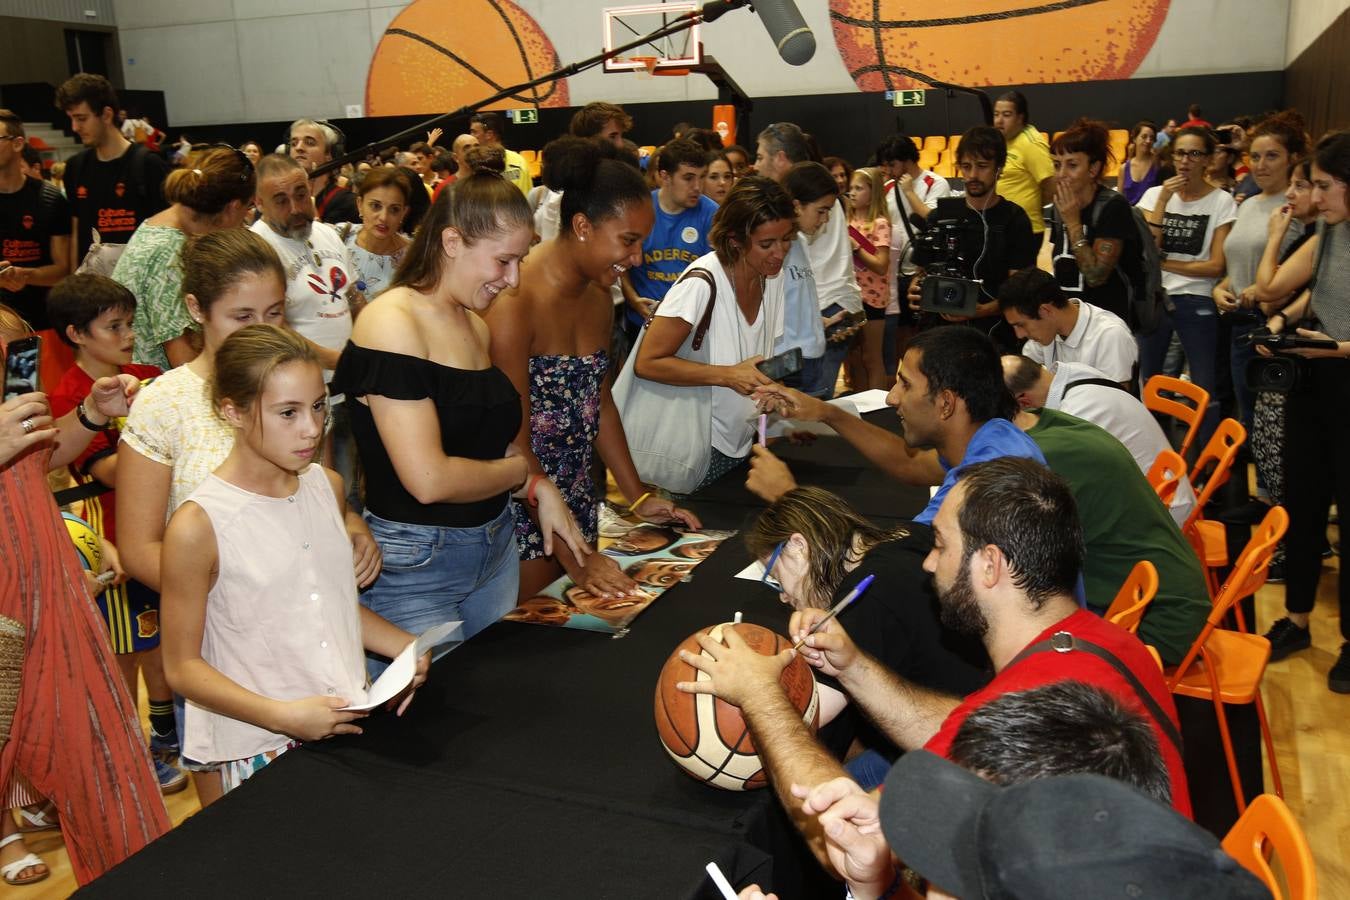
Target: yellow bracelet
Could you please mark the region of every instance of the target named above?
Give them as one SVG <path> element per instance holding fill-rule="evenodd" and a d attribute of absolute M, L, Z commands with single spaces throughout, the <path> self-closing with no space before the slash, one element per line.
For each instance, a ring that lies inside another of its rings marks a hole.
<path fill-rule="evenodd" d="M 628 512 L 635 514 L 638 507 L 647 499 L 653 496 L 655 492 L 653 491 L 648 491 L 644 493 L 628 507 Z"/>

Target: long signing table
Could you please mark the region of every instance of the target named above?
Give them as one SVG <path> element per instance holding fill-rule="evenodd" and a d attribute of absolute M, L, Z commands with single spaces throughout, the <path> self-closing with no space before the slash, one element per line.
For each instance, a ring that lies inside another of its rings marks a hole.
<path fill-rule="evenodd" d="M 744 619 L 785 632 L 789 610 L 765 587 L 732 577 L 750 560 L 739 538 L 733 538 L 642 613 L 624 638 L 529 624 L 499 622 L 439 661 L 404 718 L 381 712 L 363 721 L 364 735 L 308 745 L 284 755 L 218 803 L 196 815 L 80 892 L 87 897 L 408 896 L 421 892 L 468 898 L 717 898 L 703 865 L 714 860 L 738 888 L 754 881 L 784 898 L 815 897 L 832 890 L 769 789 L 737 794 L 705 786 L 686 776 L 665 756 L 653 725 L 653 695 L 658 672 L 680 639 L 742 611 Z M 828 436 L 810 445 L 779 448 L 801 480 L 837 491 L 870 517 L 889 519 L 916 513 L 927 492 L 894 484 L 874 470 L 841 439 Z M 763 505 L 745 490 L 743 468 L 702 492 L 691 505 L 709 528 L 742 528 Z M 881 410 L 868 418 L 894 428 L 894 412 Z"/>

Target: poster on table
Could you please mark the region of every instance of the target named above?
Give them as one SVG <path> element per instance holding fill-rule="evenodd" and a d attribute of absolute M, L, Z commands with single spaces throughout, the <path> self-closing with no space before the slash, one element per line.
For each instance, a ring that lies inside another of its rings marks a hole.
<path fill-rule="evenodd" d="M 623 597 L 596 597 L 565 575 L 505 615 L 505 620 L 584 630 L 623 636 L 636 617 L 670 587 L 689 578 L 695 568 L 736 531 L 682 531 L 660 526 L 644 525 L 634 528 L 624 537 L 616 539 L 601 551 L 613 559 L 639 586 L 639 591 Z"/>

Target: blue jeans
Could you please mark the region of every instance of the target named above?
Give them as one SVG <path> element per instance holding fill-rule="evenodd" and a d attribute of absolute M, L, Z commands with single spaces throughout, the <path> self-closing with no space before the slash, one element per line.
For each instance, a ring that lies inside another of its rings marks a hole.
<path fill-rule="evenodd" d="M 519 577 L 519 565 L 511 506 L 508 502 L 493 521 L 477 527 L 454 528 L 387 521 L 366 511 L 364 516 L 383 554 L 383 571 L 374 584 L 360 596 L 361 604 L 414 636 L 444 621 L 463 621 L 460 638 L 466 640 L 496 621 L 516 605 Z M 377 677 L 387 665 L 383 660 L 367 659 L 371 679 Z M 453 645 L 441 649 L 437 657 L 452 649 Z"/>
<path fill-rule="evenodd" d="M 883 784 L 889 771 L 892 766 L 892 762 L 875 750 L 867 749 L 845 764 L 845 768 L 850 777 L 866 791 L 870 791 Z"/>
<path fill-rule="evenodd" d="M 813 371 L 814 381 L 806 381 L 806 369 L 803 370 L 803 382 L 802 391 L 812 396 L 825 400 L 833 399 L 837 381 L 841 367 L 848 354 L 849 342 L 827 342 L 825 354 L 819 360 L 818 366 Z"/>
<path fill-rule="evenodd" d="M 1179 337 L 1187 359 L 1192 383 L 1210 392 L 1210 400 L 1193 446 L 1198 451 L 1203 449 L 1216 429 L 1219 419 L 1219 405 L 1217 394 L 1216 356 L 1218 335 L 1217 309 L 1211 296 L 1175 294 L 1170 296 L 1176 311 L 1164 315 L 1154 333 L 1138 336 L 1141 383 L 1163 370 L 1169 344 L 1174 331 Z"/>

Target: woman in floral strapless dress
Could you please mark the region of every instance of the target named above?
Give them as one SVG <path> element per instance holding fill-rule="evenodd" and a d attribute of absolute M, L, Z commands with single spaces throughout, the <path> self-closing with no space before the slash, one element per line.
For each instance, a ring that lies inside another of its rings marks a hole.
<path fill-rule="evenodd" d="M 597 538 L 597 500 L 591 474 L 594 446 L 600 432 L 602 394 L 609 363 L 609 353 L 602 349 L 586 356 L 548 355 L 531 356 L 528 361 L 530 418 L 528 423 L 531 449 L 546 473 L 563 494 L 586 540 L 593 543 Z M 534 559 L 543 556 L 542 536 L 535 520 L 524 514 L 518 514 L 515 529 L 522 559 Z"/>
<path fill-rule="evenodd" d="M 614 311 L 610 290 L 628 267 L 640 262 L 643 240 L 655 221 L 651 198 L 639 172 L 595 142 L 569 137 L 556 141 L 546 179 L 552 189 L 563 191 L 560 235 L 535 247 L 521 266 L 519 288 L 501 294 L 486 316 L 490 327 L 492 362 L 506 373 L 520 393 L 524 416 L 515 445 L 529 461 L 531 471 L 549 476 L 563 494 L 587 542 L 597 539 L 597 507 L 601 499 L 590 474 L 597 449 L 634 514 L 645 521 L 700 527 L 694 515 L 650 491 L 637 475 L 610 391 L 610 341 Z M 556 541 L 554 557 L 544 557 L 539 530 L 527 501 L 516 505 L 516 535 L 521 557 L 520 598 L 530 598 L 564 572 L 597 597 L 621 596 L 639 587 L 610 557 L 592 552 L 583 563 Z"/>

